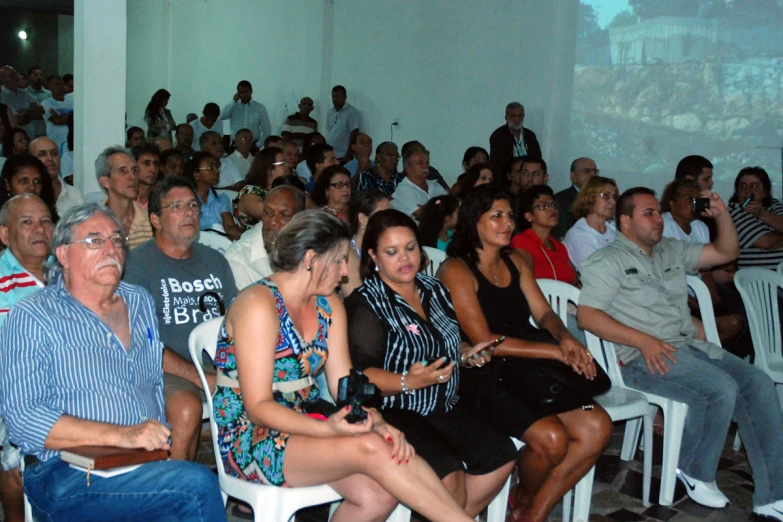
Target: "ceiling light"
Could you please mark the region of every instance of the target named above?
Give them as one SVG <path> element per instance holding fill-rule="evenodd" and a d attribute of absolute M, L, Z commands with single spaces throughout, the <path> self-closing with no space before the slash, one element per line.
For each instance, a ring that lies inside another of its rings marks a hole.
<path fill-rule="evenodd" d="M 19 38 L 23 40 L 26 40 L 28 35 L 27 35 L 26 31 L 23 30 L 18 33 Z"/>

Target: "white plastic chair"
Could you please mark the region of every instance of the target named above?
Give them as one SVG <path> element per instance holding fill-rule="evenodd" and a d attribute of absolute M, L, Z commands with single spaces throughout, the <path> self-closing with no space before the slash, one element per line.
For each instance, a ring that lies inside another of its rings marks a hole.
<path fill-rule="evenodd" d="M 445 260 L 447 256 L 446 253 L 436 248 L 425 246 L 423 248 L 427 255 L 429 259 L 429 263 L 425 270 L 425 274 L 430 276 L 435 277 L 436 274 L 439 267 Z"/>
<path fill-rule="evenodd" d="M 776 271 L 778 274 L 783 275 L 783 262 L 782 262 L 777 266 Z"/>
<path fill-rule="evenodd" d="M 219 251 L 222 255 L 231 246 L 232 242 L 229 238 L 221 235 L 219 233 L 207 230 L 204 230 L 199 232 L 198 242 Z"/>
<path fill-rule="evenodd" d="M 212 396 L 207 392 L 206 401 L 214 453 L 216 458 L 219 481 L 223 494 L 243 501 L 252 507 L 255 522 L 270 521 L 292 521 L 297 510 L 308 507 L 342 501 L 341 496 L 327 485 L 295 488 L 284 488 L 253 483 L 230 476 L 225 473 L 217 442 L 218 430 L 212 414 L 213 410 Z M 197 326 L 189 335 L 189 350 L 204 390 L 209 389 L 202 363 L 202 352 L 206 351 L 210 358 L 214 359 L 218 335 L 223 318 L 218 316 Z M 401 503 L 390 516 L 387 522 L 408 522 L 410 518 L 410 510 Z"/>
<path fill-rule="evenodd" d="M 779 312 L 778 297 L 779 290 L 783 287 L 783 276 L 780 264 L 777 272 L 760 268 L 743 268 L 736 273 L 734 281 L 745 306 L 755 353 L 754 365 L 758 367 L 768 375 L 776 385 L 779 401 L 783 407 L 783 357 L 781 342 L 781 325 Z"/>
<path fill-rule="evenodd" d="M 595 398 L 596 402 L 605 409 L 613 421 L 634 420 L 643 421 L 645 450 L 644 455 L 643 491 L 642 503 L 646 507 L 650 505 L 649 496 L 652 473 L 652 429 L 654 410 L 643 394 L 629 389 L 613 386 L 609 391 Z M 578 305 L 580 291 L 575 287 L 566 283 L 550 279 L 538 279 L 537 282 L 553 310 L 557 313 L 565 325 L 567 321 L 568 302 Z M 594 471 L 594 466 L 577 484 L 574 489 L 574 519 L 588 521 Z M 607 367 L 600 340 L 586 331 L 587 346 L 597 363 L 607 372 Z M 567 495 L 564 499 L 564 513 L 563 520 L 567 521 L 570 508 L 570 499 Z"/>

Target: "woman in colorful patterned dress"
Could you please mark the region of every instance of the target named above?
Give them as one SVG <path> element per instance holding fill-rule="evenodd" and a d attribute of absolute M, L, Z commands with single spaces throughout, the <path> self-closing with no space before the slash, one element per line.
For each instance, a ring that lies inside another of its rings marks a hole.
<path fill-rule="evenodd" d="M 471 521 L 453 500 L 431 468 L 415 452 L 399 431 L 385 423 L 378 412 L 371 408 L 366 421 L 350 425 L 345 419 L 348 410 L 342 409 L 320 420 L 308 415 L 320 396 L 313 377 L 324 368 L 332 395 L 336 397 L 339 378 L 348 375 L 351 363 L 348 355 L 346 313 L 335 290 L 346 273 L 350 234 L 346 225 L 322 210 L 299 212 L 281 232 L 269 260 L 276 274 L 244 290 L 232 305 L 221 329 L 215 361 L 218 368 L 218 385 L 214 400 L 214 416 L 219 428 L 220 458 L 227 473 L 242 479 L 271 485 L 296 487 L 328 484 L 345 499 L 332 517 L 332 521 L 385 520 L 399 500 L 433 521 Z"/>
<path fill-rule="evenodd" d="M 259 222 L 263 212 L 263 203 L 267 193 L 270 189 L 273 181 L 277 178 L 289 174 L 283 151 L 276 147 L 270 147 L 262 150 L 257 153 L 245 178 L 245 185 L 233 201 L 233 213 L 241 228 L 245 230 Z"/>

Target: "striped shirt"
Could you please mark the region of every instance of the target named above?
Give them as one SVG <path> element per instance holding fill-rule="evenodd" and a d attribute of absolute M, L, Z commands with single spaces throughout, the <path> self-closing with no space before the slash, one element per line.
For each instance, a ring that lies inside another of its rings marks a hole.
<path fill-rule="evenodd" d="M 4 327 L 0 331 L 0 387 L 3 391 L 0 409 L 9 431 L 10 440 L 19 446 L 24 454 L 34 455 L 42 461 L 58 456 L 60 452 L 44 449 L 44 443 L 51 429 L 63 413 L 81 419 L 123 426 L 135 425 L 151 419 L 166 423 L 163 389 L 162 350 L 152 297 L 146 290 L 122 282 L 115 292 L 127 305 L 131 335 L 131 345 L 128 351 L 107 324 L 69 293 L 60 277 L 57 281 L 17 304 L 10 313 Z"/>
<path fill-rule="evenodd" d="M 458 403 L 460 336 L 459 326 L 448 289 L 438 280 L 418 273 L 415 281 L 428 319 L 424 319 L 400 296 L 384 283 L 378 275 L 369 277 L 345 301 L 349 327 L 349 345 L 353 363 L 359 368 L 377 367 L 389 372 L 401 374 L 415 363 L 438 357 L 445 357 L 457 363 L 450 381 L 420 389 L 409 395 L 399 394 L 384 397 L 382 407 L 388 409 L 405 409 L 424 415 L 447 412 Z"/>
<path fill-rule="evenodd" d="M 775 229 L 765 223 L 754 215 L 744 211 L 740 204 L 733 202 L 728 207 L 739 237 L 740 251 L 738 262 L 739 268 L 750 267 L 757 267 L 775 269 L 779 263 L 783 262 L 783 249 L 767 250 L 752 246 L 757 240 L 769 233 L 774 233 Z M 774 198 L 766 210 L 783 216 L 783 204 Z"/>
<path fill-rule="evenodd" d="M 38 291 L 44 284 L 33 275 L 26 271 L 21 265 L 8 247 L 0 257 L 0 326 L 1 328 L 11 308 L 20 300 Z"/>
<path fill-rule="evenodd" d="M 377 189 L 383 191 L 387 196 L 392 196 L 400 182 L 405 178 L 402 172 L 396 172 L 389 182 L 384 181 L 382 177 L 376 172 L 375 168 L 371 167 L 372 168 L 361 171 L 355 178 L 355 193 L 364 191 Z"/>
<path fill-rule="evenodd" d="M 304 116 L 304 118 L 298 113 L 294 113 L 294 114 L 287 116 L 282 127 L 282 133 L 290 133 L 289 139 L 295 142 L 300 149 L 302 148 L 305 137 L 312 132 L 316 132 L 318 125 L 316 120 L 308 116 Z"/>

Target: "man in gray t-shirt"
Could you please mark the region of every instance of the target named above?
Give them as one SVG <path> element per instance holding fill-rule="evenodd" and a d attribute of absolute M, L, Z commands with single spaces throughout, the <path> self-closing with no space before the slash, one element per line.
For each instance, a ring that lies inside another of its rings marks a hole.
<path fill-rule="evenodd" d="M 179 176 L 169 176 L 157 184 L 149 198 L 149 214 L 155 237 L 133 250 L 128 256 L 124 281 L 144 287 L 151 293 L 155 301 L 161 339 L 165 346 L 163 362 L 167 417 L 171 427 L 171 458 L 183 460 L 194 460 L 202 418 L 202 402 L 205 398 L 199 378 L 188 351 L 188 339 L 191 332 L 198 324 L 220 315 L 220 300 L 227 309 L 238 293 L 231 269 L 226 259 L 216 250 L 198 243 L 200 206 L 195 187 L 190 180 Z M 204 296 L 205 312 L 201 311 L 199 302 Z M 214 375 L 208 374 L 211 387 L 215 385 Z"/>

